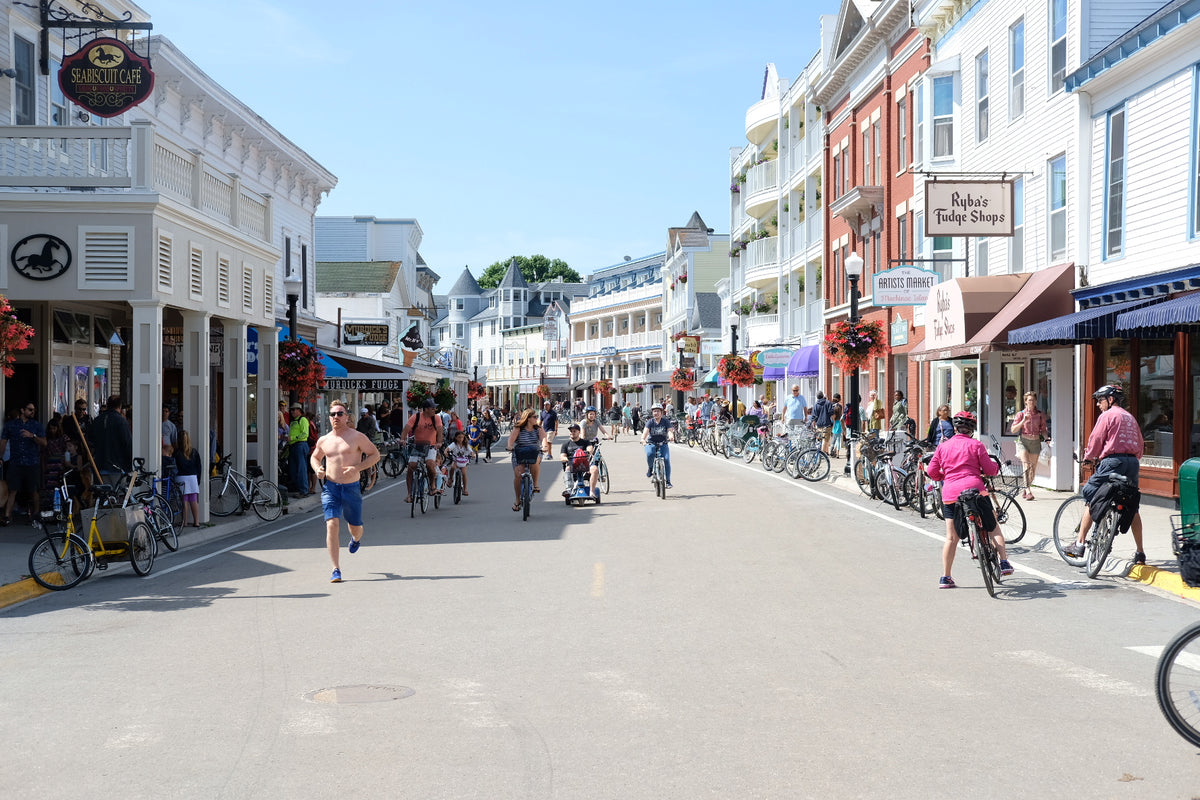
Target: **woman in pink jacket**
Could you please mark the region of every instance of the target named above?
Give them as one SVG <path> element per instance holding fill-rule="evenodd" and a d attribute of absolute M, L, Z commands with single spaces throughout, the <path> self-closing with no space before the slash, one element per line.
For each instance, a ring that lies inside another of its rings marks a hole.
<path fill-rule="evenodd" d="M 968 489 L 984 490 L 982 475 L 995 476 L 1000 468 L 989 456 L 983 444 L 973 438 L 977 423 L 974 414 L 964 411 L 953 416 L 952 423 L 956 434 L 938 446 L 927 468 L 928 477 L 943 481 L 942 498 L 945 508 L 947 535 L 942 554 L 943 573 L 938 586 L 943 589 L 956 588 L 951 571 L 959 540 L 955 527 L 956 501 L 960 493 Z M 992 539 L 999 556 L 1002 576 L 1012 574 L 1013 568 L 1007 560 L 1003 536 L 998 530 L 992 503 L 980 503 L 981 522 Z"/>

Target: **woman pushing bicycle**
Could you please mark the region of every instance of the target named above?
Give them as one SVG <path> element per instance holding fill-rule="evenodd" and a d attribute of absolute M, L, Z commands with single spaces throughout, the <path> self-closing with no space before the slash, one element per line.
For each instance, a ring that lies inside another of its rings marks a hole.
<path fill-rule="evenodd" d="M 946 537 L 942 552 L 943 574 L 939 582 L 939 588 L 946 589 L 957 588 L 951 574 L 956 549 L 959 543 L 955 523 L 956 516 L 961 515 L 966 525 L 966 510 L 956 506 L 959 494 L 969 489 L 983 490 L 985 486 L 981 475 L 994 476 L 999 472 L 999 466 L 990 457 L 984 445 L 973 437 L 977 424 L 975 416 L 971 412 L 963 411 L 953 416 L 952 423 L 956 435 L 945 441 L 937 448 L 927 468 L 927 473 L 931 479 L 943 481 L 942 496 L 945 507 Z M 1003 535 L 999 532 L 991 502 L 979 503 L 979 516 L 998 553 L 1002 575 L 1012 574 L 1013 569 L 1007 558 Z"/>

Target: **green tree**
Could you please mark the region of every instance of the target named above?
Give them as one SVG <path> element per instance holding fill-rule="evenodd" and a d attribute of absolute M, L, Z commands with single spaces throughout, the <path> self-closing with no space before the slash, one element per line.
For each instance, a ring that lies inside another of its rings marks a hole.
<path fill-rule="evenodd" d="M 497 287 L 507 271 L 510 262 L 515 258 L 522 275 L 526 281 L 532 284 L 552 280 L 559 277 L 565 282 L 582 282 L 581 276 L 564 261 L 560 259 L 551 260 L 539 254 L 530 257 L 520 256 L 513 256 L 508 259 L 496 262 L 487 267 L 477 281 L 482 288 L 488 289 Z"/>

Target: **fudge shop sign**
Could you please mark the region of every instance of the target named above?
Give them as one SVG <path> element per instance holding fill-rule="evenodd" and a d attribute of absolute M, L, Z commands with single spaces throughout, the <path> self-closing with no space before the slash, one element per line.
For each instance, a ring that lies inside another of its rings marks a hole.
<path fill-rule="evenodd" d="M 940 180 L 925 183 L 926 219 L 926 236 L 1012 236 L 1014 232 L 1013 211 L 1013 181 L 947 181 Z"/>
<path fill-rule="evenodd" d="M 139 56 L 118 39 L 101 37 L 90 41 L 74 54 L 64 59 L 58 75 L 59 84 L 66 98 L 99 117 L 114 117 L 143 102 L 153 90 L 154 78 L 149 59 Z"/>

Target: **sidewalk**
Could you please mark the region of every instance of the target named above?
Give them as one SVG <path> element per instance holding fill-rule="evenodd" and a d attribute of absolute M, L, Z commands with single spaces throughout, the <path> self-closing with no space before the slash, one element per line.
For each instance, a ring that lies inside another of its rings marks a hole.
<path fill-rule="evenodd" d="M 1120 534 L 1116 540 L 1110 558 L 1100 576 L 1120 575 L 1180 597 L 1200 602 L 1200 588 L 1189 587 L 1179 575 L 1179 566 L 1172 549 L 1171 538 L 1172 525 L 1171 516 L 1180 513 L 1165 503 L 1174 501 L 1144 496 L 1140 511 L 1143 524 L 1143 544 L 1147 558 L 1147 565 L 1133 565 L 1131 560 L 1134 550 L 1132 533 Z M 1053 542 L 1053 522 L 1059 506 L 1074 494 L 1034 487 L 1035 501 L 1018 500 L 1027 518 L 1027 532 L 1019 544 L 1013 545 L 1013 549 L 1045 553 L 1061 562 Z M 847 461 L 843 459 L 832 459 L 829 483 L 865 498 L 849 475 L 842 474 Z M 1081 579 L 1086 580 L 1081 571 Z"/>
<path fill-rule="evenodd" d="M 19 521 L 0 529 L 0 609 L 51 591 L 42 587 L 29 577 L 28 558 L 31 549 L 42 536 L 41 532 L 27 523 L 23 514 L 18 516 Z M 224 518 L 212 517 L 208 526 L 198 529 L 186 528 L 179 531 L 180 551 L 218 539 L 266 525 L 251 509 L 240 515 L 236 514 Z M 320 511 L 320 493 L 301 499 L 288 498 L 278 521 L 285 521 L 291 517 Z M 159 558 L 170 554 L 160 546 Z"/>

